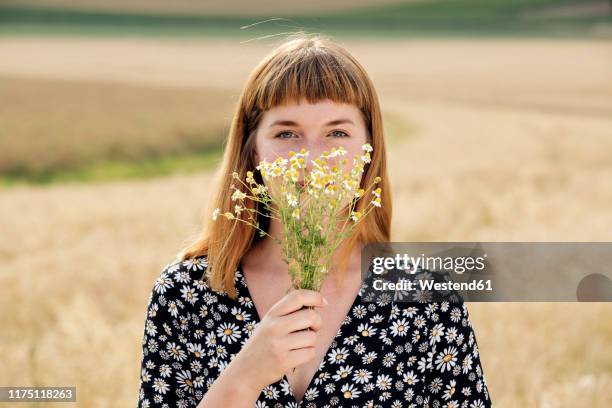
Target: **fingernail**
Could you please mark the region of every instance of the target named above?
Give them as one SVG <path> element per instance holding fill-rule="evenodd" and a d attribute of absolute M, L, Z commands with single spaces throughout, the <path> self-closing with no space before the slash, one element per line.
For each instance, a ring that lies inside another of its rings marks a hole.
<path fill-rule="evenodd" d="M 326 306 L 327 305 L 329 304 L 326 298 L 324 296 L 323 298 L 323 302 Z"/>

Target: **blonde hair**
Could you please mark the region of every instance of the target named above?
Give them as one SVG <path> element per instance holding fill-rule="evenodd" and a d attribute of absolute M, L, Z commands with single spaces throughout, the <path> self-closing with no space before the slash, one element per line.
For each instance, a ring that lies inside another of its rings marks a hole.
<path fill-rule="evenodd" d="M 312 104 L 327 99 L 337 103 L 353 104 L 361 110 L 367 126 L 368 138 L 373 148 L 371 162 L 365 166 L 360 187 L 371 186 L 376 175 L 381 177 L 382 207 L 376 207 L 358 224 L 351 236 L 345 239 L 340 248 L 339 282 L 342 282 L 349 256 L 355 245 L 389 241 L 392 213 L 391 195 L 386 166 L 386 155 L 380 106 L 373 84 L 363 67 L 348 51 L 325 36 L 318 34 L 297 33 L 292 35 L 270 53 L 255 67 L 245 84 L 236 107 L 221 163 L 204 220 L 203 228 L 198 238 L 179 253 L 176 258 L 182 261 L 199 256 L 206 256 L 208 263 L 208 279 L 212 289 L 225 290 L 233 300 L 237 294 L 234 284 L 234 275 L 240 261 L 254 242 L 261 238 L 254 228 L 241 222 L 222 219 L 212 222 L 211 216 L 213 208 L 219 208 L 221 212 L 232 211 L 231 191 L 233 182 L 232 173 L 236 171 L 243 180 L 247 171 L 255 169 L 255 142 L 256 130 L 264 112 L 274 107 L 304 98 Z M 362 199 L 358 199 L 355 211 L 364 211 L 370 191 L 366 191 Z M 267 217 L 258 216 L 259 225 L 267 230 L 269 223 Z M 257 204 L 247 200 L 244 205 L 260 211 Z M 255 171 L 255 179 L 262 185 L 261 175 Z"/>

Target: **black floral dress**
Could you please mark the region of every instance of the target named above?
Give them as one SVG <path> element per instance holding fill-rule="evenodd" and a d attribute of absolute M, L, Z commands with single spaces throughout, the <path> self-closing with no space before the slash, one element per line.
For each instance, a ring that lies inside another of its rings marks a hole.
<path fill-rule="evenodd" d="M 364 298 L 366 280 L 332 343 L 299 404 L 295 399 L 286 376 L 262 389 L 254 408 L 400 407 L 481 408 L 492 406 L 480 361 L 478 347 L 465 304 L 446 302 L 395 302 L 387 293 L 374 300 Z M 203 278 L 207 264 L 206 256 L 182 261 L 174 261 L 164 267 L 153 288 L 149 299 L 143 339 L 138 407 L 196 407 L 215 380 L 257 328 L 259 317 L 251 298 L 240 265 L 236 270 L 234 279 L 238 293 L 237 300 L 232 300 L 226 293 L 212 290 Z"/>

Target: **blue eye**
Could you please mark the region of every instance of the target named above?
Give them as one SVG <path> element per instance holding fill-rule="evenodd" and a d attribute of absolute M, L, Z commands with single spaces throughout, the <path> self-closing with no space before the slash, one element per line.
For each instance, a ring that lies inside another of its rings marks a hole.
<path fill-rule="evenodd" d="M 349 137 L 349 136 L 346 132 L 339 130 L 335 130 L 330 133 L 332 134 L 336 132 L 338 132 L 343 135 L 341 136 L 337 136 L 340 137 Z"/>
<path fill-rule="evenodd" d="M 288 131 L 284 131 L 279 133 L 275 136 L 275 138 L 279 138 L 284 139 L 291 138 L 289 137 L 282 137 L 282 135 L 287 134 L 293 134 L 293 132 Z"/>
<path fill-rule="evenodd" d="M 294 133 L 290 131 L 282 131 L 275 136 L 275 138 L 286 139 L 292 138 L 291 134 L 292 135 L 295 136 L 295 133 Z M 349 137 L 349 136 L 346 132 L 339 130 L 335 130 L 329 134 L 334 136 L 332 137 L 338 138 Z M 285 136 L 285 135 L 290 135 L 286 137 Z"/>

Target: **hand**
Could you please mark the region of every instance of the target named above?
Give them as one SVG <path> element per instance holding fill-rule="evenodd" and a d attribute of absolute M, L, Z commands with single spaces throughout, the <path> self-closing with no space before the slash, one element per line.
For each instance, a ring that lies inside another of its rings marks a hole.
<path fill-rule="evenodd" d="M 236 357 L 236 365 L 240 365 L 240 371 L 245 374 L 243 378 L 258 390 L 275 382 L 289 370 L 311 360 L 315 357 L 315 347 L 317 336 L 322 324 L 322 319 L 319 311 L 314 308 L 327 306 L 327 302 L 319 292 L 305 289 L 296 289 L 288 293 L 270 308 Z M 305 306 L 314 307 L 301 309 Z"/>

